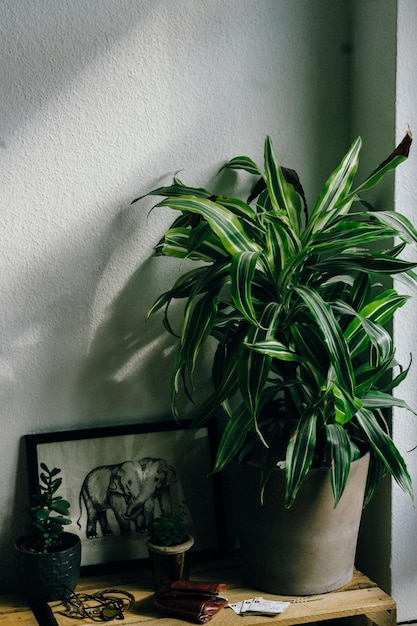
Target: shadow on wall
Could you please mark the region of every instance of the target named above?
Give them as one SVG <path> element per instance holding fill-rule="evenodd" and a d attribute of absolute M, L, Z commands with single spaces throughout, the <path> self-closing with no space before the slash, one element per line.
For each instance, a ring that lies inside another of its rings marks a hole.
<path fill-rule="evenodd" d="M 79 380 L 79 389 L 84 407 L 90 420 L 103 422 L 116 416 L 130 416 L 159 417 L 170 414 L 170 381 L 174 356 L 178 340 L 167 332 L 162 325 L 162 314 L 146 320 L 147 311 L 157 297 L 149 294 L 153 293 L 152 285 L 158 283 L 159 259 L 149 258 L 132 275 L 107 311 L 105 318 L 98 328 L 92 340 Z M 178 327 L 182 304 L 173 308 L 170 318 L 174 328 Z M 192 405 L 185 397 L 181 402 L 183 416 L 189 416 Z"/>
<path fill-rule="evenodd" d="M 131 276 L 108 308 L 92 339 L 78 382 L 78 390 L 86 417 L 90 420 L 102 424 L 115 416 L 132 417 L 152 417 L 170 414 L 170 385 L 172 370 L 178 339 L 167 332 L 163 325 L 163 311 L 159 312 L 147 320 L 147 312 L 159 295 L 171 287 L 180 274 L 195 267 L 195 262 L 151 256 L 145 260 Z M 141 238 L 159 240 L 161 232 L 149 226 L 148 217 L 143 223 L 144 216 L 149 214 L 145 202 L 144 206 L 136 205 L 139 221 L 134 225 L 135 208 L 120 212 L 113 226 L 116 231 L 121 228 L 123 247 L 127 245 L 126 233 L 141 233 Z M 229 195 L 236 193 L 236 187 L 245 198 L 252 189 L 255 179 L 249 176 L 243 176 L 241 181 L 234 170 L 211 177 L 204 186 L 213 192 Z M 195 377 L 195 388 L 205 390 L 205 395 L 210 394 L 210 374 L 211 368 L 204 357 L 210 355 L 206 350 L 198 359 Z M 170 306 L 169 320 L 173 329 L 179 332 L 182 324 L 183 306 L 180 301 L 174 301 Z M 194 405 L 181 391 L 177 401 L 183 417 L 191 417 Z M 116 256 L 119 263 L 122 250 L 118 247 Z M 175 212 L 168 214 L 171 222 L 176 216 Z M 155 204 L 161 198 L 155 197 L 150 204 Z M 106 264 L 112 265 L 109 257 Z M 156 186 L 163 183 L 157 180 Z"/>
<path fill-rule="evenodd" d="M 161 331 L 160 320 L 153 319 L 146 321 L 147 311 L 151 303 L 144 295 L 147 285 L 152 284 L 154 266 L 153 259 L 148 259 L 136 270 L 107 311 L 106 317 L 97 329 L 81 372 L 80 385 L 83 400 L 90 416 L 106 417 L 123 414 L 142 413 L 142 407 L 151 407 L 157 413 L 166 412 L 169 398 L 169 372 L 172 364 L 175 347 L 175 338 Z"/>

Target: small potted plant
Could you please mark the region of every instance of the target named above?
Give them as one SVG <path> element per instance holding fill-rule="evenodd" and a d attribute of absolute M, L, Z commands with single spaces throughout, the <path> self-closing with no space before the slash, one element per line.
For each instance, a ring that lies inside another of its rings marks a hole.
<path fill-rule="evenodd" d="M 182 503 L 179 514 L 169 512 L 163 513 L 154 520 L 149 532 L 149 538 L 147 545 L 150 558 L 153 579 L 156 590 L 176 580 L 187 580 L 189 577 L 189 553 L 194 543 L 194 538 L 184 529 L 184 520 L 187 508 L 186 503 Z"/>
<path fill-rule="evenodd" d="M 62 471 L 57 468 L 49 469 L 46 464 L 42 463 L 38 491 L 31 496 L 31 501 L 28 509 L 30 520 L 28 526 L 29 534 L 19 538 L 15 543 L 16 561 L 19 580 L 27 595 L 49 601 L 62 598 L 65 591 L 74 589 L 79 577 L 80 571 L 81 549 L 80 539 L 78 535 L 64 531 L 64 527 L 72 523 L 69 517 L 70 503 L 57 493 L 62 483 L 62 478 L 57 475 Z"/>

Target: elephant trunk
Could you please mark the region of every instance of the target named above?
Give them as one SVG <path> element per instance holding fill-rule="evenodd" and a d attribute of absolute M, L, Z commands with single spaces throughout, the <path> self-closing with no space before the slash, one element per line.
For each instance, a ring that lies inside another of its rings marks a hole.
<path fill-rule="evenodd" d="M 143 513 L 144 504 L 145 503 L 137 500 L 129 503 L 128 504 L 126 510 L 124 514 L 125 519 L 129 520 L 133 520 L 141 513 Z"/>

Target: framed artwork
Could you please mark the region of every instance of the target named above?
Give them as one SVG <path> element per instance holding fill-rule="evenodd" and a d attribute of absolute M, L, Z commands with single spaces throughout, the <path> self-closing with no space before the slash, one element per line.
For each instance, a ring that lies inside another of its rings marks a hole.
<path fill-rule="evenodd" d="M 50 468 L 61 468 L 62 484 L 59 494 L 70 502 L 72 523 L 64 529 L 79 535 L 82 543 L 82 568 L 149 558 L 146 544 L 150 523 L 162 512 L 180 513 L 181 507 L 185 508 L 184 526 L 195 538 L 194 552 L 201 558 L 214 556 L 220 550 L 222 539 L 222 502 L 218 477 L 211 475 L 213 456 L 214 433 L 211 427 L 191 428 L 188 421 L 179 425 L 172 420 L 163 422 L 25 435 L 30 493 L 36 491 L 42 461 Z"/>

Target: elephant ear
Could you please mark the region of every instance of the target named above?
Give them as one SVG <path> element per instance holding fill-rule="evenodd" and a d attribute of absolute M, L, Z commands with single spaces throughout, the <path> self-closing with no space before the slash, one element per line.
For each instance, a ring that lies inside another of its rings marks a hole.
<path fill-rule="evenodd" d="M 110 481 L 108 490 L 113 493 L 118 493 L 124 495 L 124 492 L 121 481 L 121 475 L 122 471 L 121 468 L 119 468 L 112 473 Z"/>
<path fill-rule="evenodd" d="M 177 480 L 176 472 L 173 466 L 170 465 L 162 458 L 158 472 L 164 473 L 164 476 L 161 482 L 161 487 L 167 487 L 173 483 Z"/>

